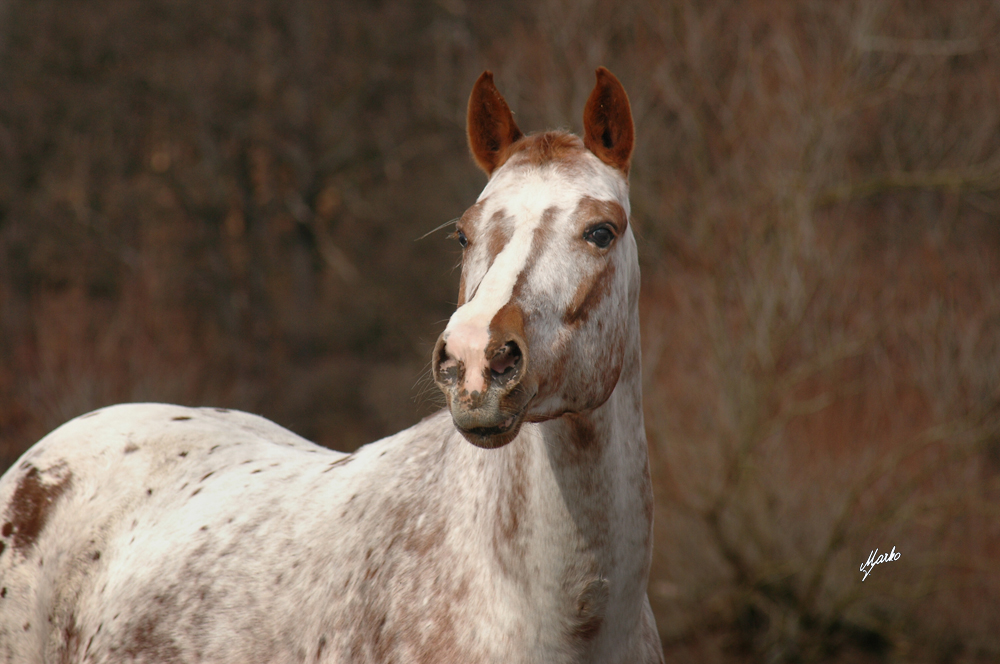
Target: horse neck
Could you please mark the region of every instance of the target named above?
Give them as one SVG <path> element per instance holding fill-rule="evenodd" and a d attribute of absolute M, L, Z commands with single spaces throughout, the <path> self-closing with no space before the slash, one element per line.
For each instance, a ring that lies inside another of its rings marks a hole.
<path fill-rule="evenodd" d="M 540 425 L 548 466 L 559 489 L 559 498 L 572 515 L 574 525 L 587 542 L 587 546 L 613 568 L 622 564 L 622 551 L 646 551 L 649 547 L 652 500 L 642 406 L 638 319 L 636 315 L 623 367 L 615 390 L 604 404 L 588 413 L 567 415 Z"/>
<path fill-rule="evenodd" d="M 475 612 L 462 619 L 499 639 L 487 648 L 502 648 L 503 639 L 515 633 L 543 657 L 564 634 L 594 639 L 595 652 L 609 651 L 634 632 L 643 603 L 650 559 L 652 500 L 641 408 L 638 317 L 635 313 L 628 328 L 633 330 L 620 378 L 609 400 L 592 411 L 523 426 L 517 439 L 499 449 L 480 449 L 468 443 L 455 429 L 446 410 L 407 430 L 357 453 L 371 463 L 350 482 L 351 499 L 337 502 L 341 516 L 366 515 L 367 533 L 349 542 L 358 557 L 412 578 L 392 587 L 415 589 L 400 605 L 421 606 L 429 595 L 419 581 L 433 582 L 436 594 L 443 588 L 483 594 Z M 342 541 L 341 520 L 316 525 L 333 541 Z"/>
<path fill-rule="evenodd" d="M 617 607 L 639 607 L 636 597 L 644 593 L 651 551 L 652 498 L 642 412 L 638 322 L 637 313 L 631 323 L 632 334 L 620 378 L 610 398 L 598 408 L 584 414 L 570 414 L 539 424 L 524 425 L 520 437 L 501 450 L 468 450 L 481 458 L 474 466 L 480 473 L 467 485 L 477 494 L 468 504 L 491 505 L 488 519 L 477 518 L 482 542 L 492 552 L 498 571 L 530 588 L 553 588 L 553 595 L 577 596 L 596 582 L 605 584 L 609 591 L 607 616 L 611 619 Z M 621 612 L 621 620 L 628 620 L 627 612 Z M 483 455 L 494 455 L 491 460 L 481 459 Z"/>

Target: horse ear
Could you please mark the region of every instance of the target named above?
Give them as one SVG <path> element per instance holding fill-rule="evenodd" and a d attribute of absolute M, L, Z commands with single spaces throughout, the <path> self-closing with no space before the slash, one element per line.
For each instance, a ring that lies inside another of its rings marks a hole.
<path fill-rule="evenodd" d="M 523 134 L 517 126 L 507 103 L 494 85 L 492 72 L 484 71 L 474 85 L 468 104 L 467 131 L 471 153 L 479 167 L 489 175 L 506 160 L 506 148 L 521 138 Z"/>
<path fill-rule="evenodd" d="M 584 143 L 587 148 L 605 163 L 622 171 L 624 175 L 628 175 L 634 143 L 634 127 L 628 97 L 621 83 L 610 71 L 600 66 L 596 71 L 596 84 L 586 104 L 584 112 Z"/>

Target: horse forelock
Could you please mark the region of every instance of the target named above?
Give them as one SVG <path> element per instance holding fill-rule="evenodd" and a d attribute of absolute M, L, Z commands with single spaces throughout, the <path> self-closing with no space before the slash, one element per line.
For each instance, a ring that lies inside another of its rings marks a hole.
<path fill-rule="evenodd" d="M 549 131 L 529 135 L 523 137 L 508 147 L 504 160 L 513 164 L 527 164 L 535 167 L 539 167 L 551 164 L 566 167 L 578 164 L 581 156 L 587 151 L 582 140 L 576 135 L 562 131 Z"/>

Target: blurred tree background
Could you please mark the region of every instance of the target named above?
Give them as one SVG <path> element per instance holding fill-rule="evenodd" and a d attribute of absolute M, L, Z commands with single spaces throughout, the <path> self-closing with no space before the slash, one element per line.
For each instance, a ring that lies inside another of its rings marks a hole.
<path fill-rule="evenodd" d="M 630 92 L 639 140 L 632 172 L 632 201 L 644 272 L 643 327 L 647 427 L 657 495 L 656 546 L 650 592 L 669 660 L 684 662 L 967 662 L 1000 660 L 1000 258 L 1000 7 L 996 2 L 875 0 L 568 2 L 268 0 L 0 0 L 0 471 L 47 431 L 73 416 L 112 402 L 146 400 L 233 407 L 263 414 L 313 440 L 345 451 L 416 422 L 439 403 L 425 376 L 434 340 L 454 307 L 459 252 L 443 231 L 424 235 L 468 208 L 485 182 L 467 155 L 463 130 L 466 98 L 478 73 L 490 67 L 525 131 L 561 127 L 576 131 L 598 64 L 614 70 Z M 873 549 L 902 553 L 862 582 L 859 568 Z"/>

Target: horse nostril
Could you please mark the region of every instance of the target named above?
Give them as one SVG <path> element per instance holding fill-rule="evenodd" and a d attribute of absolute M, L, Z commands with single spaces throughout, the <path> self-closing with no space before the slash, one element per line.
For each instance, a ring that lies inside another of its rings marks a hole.
<path fill-rule="evenodd" d="M 505 380 L 511 378 L 514 374 L 522 359 L 522 352 L 515 341 L 510 341 L 497 350 L 490 362 L 491 377 L 495 380 Z"/>
<path fill-rule="evenodd" d="M 442 336 L 438 341 L 436 345 L 435 352 L 432 364 L 432 370 L 435 379 L 440 382 L 455 382 L 458 377 L 458 361 L 449 352 L 445 341 Z"/>

